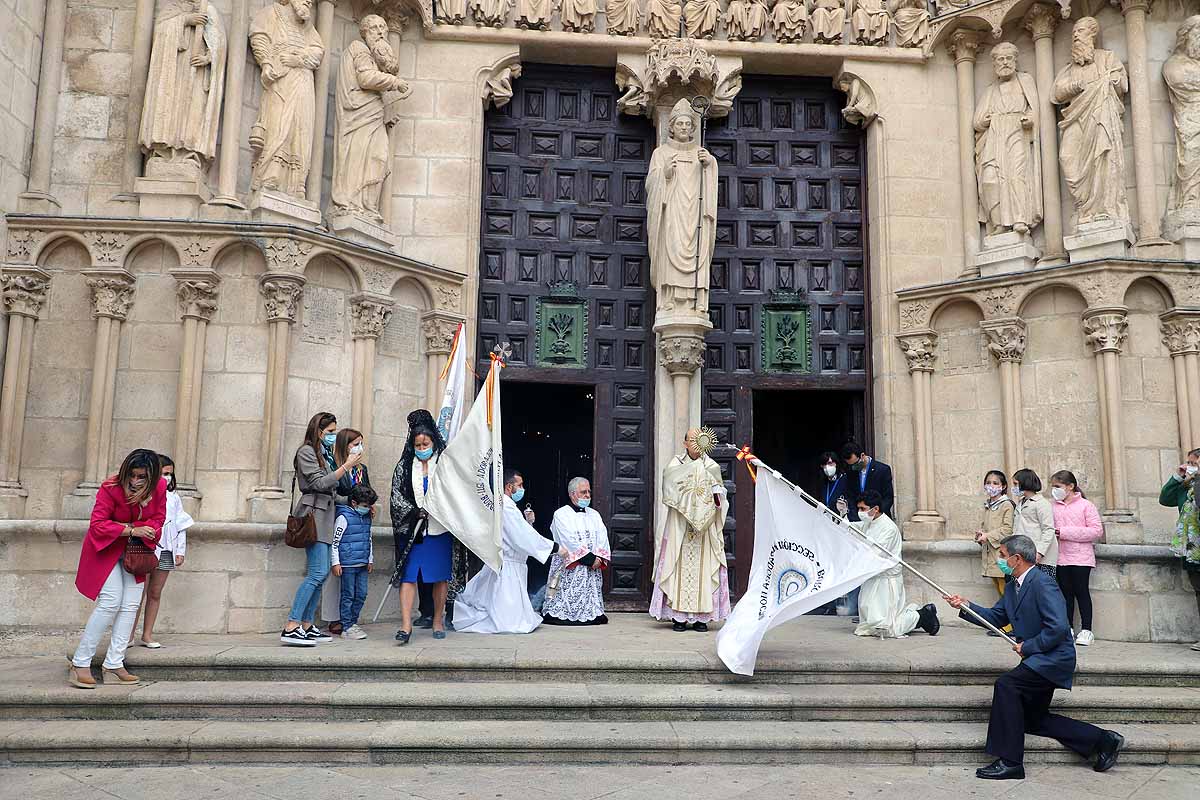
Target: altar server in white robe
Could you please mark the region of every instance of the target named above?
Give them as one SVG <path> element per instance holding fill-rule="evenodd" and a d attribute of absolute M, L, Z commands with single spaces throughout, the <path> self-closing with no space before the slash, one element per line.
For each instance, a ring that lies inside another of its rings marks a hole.
<path fill-rule="evenodd" d="M 567 549 L 540 535 L 531 525 L 532 511 L 521 512 L 517 505 L 524 497 L 523 475 L 514 469 L 505 472 L 504 493 L 501 498 L 503 515 L 502 530 L 502 571 L 498 573 L 486 565 L 468 583 L 464 590 L 456 597 L 454 608 L 454 624 L 457 632 L 478 633 L 530 633 L 542 623 L 542 616 L 533 610 L 527 591 L 528 557 L 545 563 L 555 552 L 568 557 Z"/>
<path fill-rule="evenodd" d="M 600 513 L 590 507 L 592 498 L 590 482 L 584 477 L 574 477 L 568 484 L 569 503 L 556 511 L 551 524 L 551 532 L 555 542 L 569 549 L 569 556 L 554 555 L 551 560 L 547 598 L 542 609 L 545 624 L 574 626 L 608 624 L 603 602 L 603 571 L 611 561 L 608 533 Z"/>
<path fill-rule="evenodd" d="M 902 567 L 898 564 L 863 583 L 859 598 L 860 623 L 854 631 L 855 635 L 897 638 L 905 636 L 913 630 L 919 628 L 934 636 L 940 628 L 935 606 L 931 604 L 918 608 L 917 604 L 907 604 Z M 860 521 L 857 525 L 864 537 L 878 545 L 898 560 L 901 556 L 902 538 L 898 525 L 881 511 L 882 497 L 876 490 L 866 490 L 857 500 Z"/>

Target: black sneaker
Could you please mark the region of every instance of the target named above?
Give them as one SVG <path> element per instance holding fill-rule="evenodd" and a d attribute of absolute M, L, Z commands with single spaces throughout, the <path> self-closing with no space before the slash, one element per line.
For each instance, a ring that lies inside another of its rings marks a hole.
<path fill-rule="evenodd" d="M 314 643 L 328 643 L 333 641 L 332 636 L 320 630 L 317 626 L 314 625 L 304 630 L 304 634 L 307 639 Z"/>
<path fill-rule="evenodd" d="M 298 627 L 290 631 L 283 631 L 280 636 L 280 643 L 286 646 L 313 647 L 317 642 L 309 638 L 305 631 Z"/>

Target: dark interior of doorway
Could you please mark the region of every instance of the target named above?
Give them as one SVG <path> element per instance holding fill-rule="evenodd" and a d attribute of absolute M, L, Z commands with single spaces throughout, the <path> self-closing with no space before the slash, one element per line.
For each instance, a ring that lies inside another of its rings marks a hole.
<path fill-rule="evenodd" d="M 550 538 L 550 524 L 554 511 L 567 502 L 566 484 L 574 476 L 593 477 L 595 389 L 589 385 L 505 382 L 501 393 L 505 466 L 523 473 L 526 493 L 518 507 L 531 506 L 536 516 L 535 528 L 546 538 Z M 535 591 L 545 584 L 547 568 L 530 559 L 529 581 L 530 591 Z"/>
<path fill-rule="evenodd" d="M 864 421 L 862 417 L 862 392 L 827 390 L 755 390 L 753 400 L 753 450 L 763 461 L 781 472 L 785 477 L 817 498 L 823 500 L 824 477 L 817 464 L 822 451 L 838 452 L 847 441 L 861 437 Z"/>

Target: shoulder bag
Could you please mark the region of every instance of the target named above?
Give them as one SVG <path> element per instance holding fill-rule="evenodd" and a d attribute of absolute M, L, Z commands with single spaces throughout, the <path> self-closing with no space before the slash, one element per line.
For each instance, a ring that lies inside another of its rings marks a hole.
<path fill-rule="evenodd" d="M 293 513 L 288 516 L 284 540 L 286 545 L 296 548 L 306 548 L 317 541 L 316 522 L 311 508 L 308 508 L 305 513 L 298 515 Z M 295 510 L 295 498 L 296 478 L 294 474 L 292 485 L 292 509 Z"/>

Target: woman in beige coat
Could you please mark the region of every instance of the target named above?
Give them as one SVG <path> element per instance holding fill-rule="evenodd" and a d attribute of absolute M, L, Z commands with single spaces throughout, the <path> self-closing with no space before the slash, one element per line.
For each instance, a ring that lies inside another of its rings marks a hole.
<path fill-rule="evenodd" d="M 1003 597 L 1005 586 L 1005 575 L 998 565 L 1000 545 L 1005 538 L 1013 533 L 1014 523 L 1014 506 L 1008 495 L 1008 484 L 1006 475 L 998 470 L 991 470 L 986 474 L 984 484 L 985 498 L 981 528 L 976 531 L 975 540 L 981 545 L 982 575 L 992 579 L 1000 597 Z"/>
<path fill-rule="evenodd" d="M 1013 490 L 1016 506 L 1013 533 L 1028 536 L 1035 544 L 1038 555 L 1037 567 L 1056 581 L 1056 568 L 1058 561 L 1058 541 L 1055 530 L 1054 514 L 1051 502 L 1041 495 L 1042 483 L 1039 477 L 1033 470 L 1022 469 L 1013 474 Z"/>

